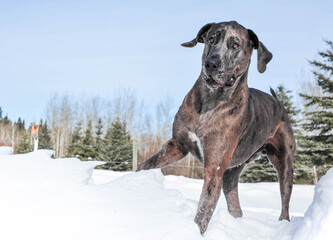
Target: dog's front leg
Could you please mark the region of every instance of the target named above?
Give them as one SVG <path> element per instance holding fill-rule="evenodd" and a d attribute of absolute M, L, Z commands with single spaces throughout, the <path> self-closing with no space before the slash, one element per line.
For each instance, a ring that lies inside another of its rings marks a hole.
<path fill-rule="evenodd" d="M 197 215 L 196 213 L 195 221 L 198 225 L 201 233 L 203 234 L 206 230 L 209 222 L 212 216 L 220 196 L 223 182 L 223 175 L 230 163 L 232 156 L 237 145 L 237 141 L 236 136 L 227 136 L 223 135 L 217 136 L 219 134 L 210 134 L 210 137 L 207 138 L 208 140 L 204 142 L 204 172 L 205 174 L 203 187 L 198 206 Z"/>
<path fill-rule="evenodd" d="M 222 177 L 223 173 L 220 168 L 218 171 L 216 166 L 209 168 L 205 168 L 205 174 L 204 183 L 198 206 L 197 215 L 196 213 L 195 221 L 198 225 L 202 235 L 206 230 L 209 222 L 212 216 L 218 201 L 219 197 L 221 193 L 222 183 Z"/>
<path fill-rule="evenodd" d="M 151 157 L 146 160 L 138 167 L 137 171 L 144 170 L 146 170 L 154 168 L 158 168 L 169 165 L 181 159 L 187 155 L 188 151 L 183 147 L 174 139 L 172 138 L 166 143 L 165 143 L 159 151 Z"/>

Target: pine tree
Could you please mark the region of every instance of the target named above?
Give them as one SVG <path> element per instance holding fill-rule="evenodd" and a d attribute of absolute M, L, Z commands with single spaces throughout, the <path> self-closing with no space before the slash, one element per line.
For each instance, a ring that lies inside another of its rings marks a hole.
<path fill-rule="evenodd" d="M 7 115 L 6 116 L 0 119 L 0 122 L 4 124 L 4 125 L 8 125 L 6 124 L 11 125 L 12 124 Z"/>
<path fill-rule="evenodd" d="M 240 182 L 273 182 L 278 180 L 277 177 L 276 172 L 274 168 L 270 163 L 266 155 L 261 155 L 255 162 L 248 165 L 244 170 L 240 178 Z M 277 95 L 279 100 L 283 105 L 285 109 L 288 114 L 290 121 L 295 133 L 295 129 L 297 129 L 297 125 L 296 116 L 300 111 L 293 105 L 292 100 L 291 91 L 286 89 L 283 85 L 279 85 L 275 91 L 276 95 Z M 304 177 L 302 171 L 299 177 L 297 174 L 297 178 Z M 297 134 L 295 134 L 296 139 L 297 138 Z"/>
<path fill-rule="evenodd" d="M 31 130 L 30 128 L 30 132 L 28 128 L 28 130 L 24 130 L 20 139 L 18 145 L 15 149 L 15 154 L 19 154 L 26 153 L 33 151 L 33 147 L 30 140 L 30 134 Z"/>
<path fill-rule="evenodd" d="M 102 120 L 103 119 L 99 118 L 96 126 L 95 127 L 96 131 L 95 132 L 96 136 L 95 141 L 95 145 L 94 150 L 97 158 L 99 158 L 100 153 L 101 155 L 102 142 L 103 126 Z"/>
<path fill-rule="evenodd" d="M 92 123 L 93 122 L 89 121 L 87 128 L 84 134 L 84 136 L 82 140 L 82 144 L 79 148 L 78 155 L 79 155 L 79 159 L 83 161 L 91 160 L 95 160 L 96 156 L 94 148 L 94 139 L 92 133 Z"/>
<path fill-rule="evenodd" d="M 277 180 L 277 175 L 275 170 L 268 160 L 267 156 L 263 155 L 261 155 L 258 159 L 246 166 L 246 167 L 243 171 L 240 177 L 240 182 L 254 183 L 257 182 L 276 182 Z"/>
<path fill-rule="evenodd" d="M 40 122 L 39 139 L 39 149 L 52 149 L 51 134 L 50 128 L 49 130 L 46 120 L 43 124 L 43 120 L 41 118 Z"/>
<path fill-rule="evenodd" d="M 284 87 L 284 86 L 280 84 L 277 88 L 275 92 L 278 97 L 279 100 L 283 105 L 285 109 L 288 114 L 290 122 L 294 129 L 295 132 L 296 127 L 297 129 L 298 123 L 296 117 L 300 112 L 300 110 L 296 108 L 293 104 L 292 99 L 292 92 Z"/>
<path fill-rule="evenodd" d="M 312 167 L 310 162 L 303 158 L 299 150 L 299 144 L 301 144 L 302 133 L 299 125 L 299 121 L 296 120 L 296 116 L 302 111 L 298 109 L 293 105 L 291 91 L 286 89 L 283 85 L 279 85 L 276 90 L 276 93 L 280 101 L 283 105 L 285 109 L 288 114 L 290 122 L 293 128 L 295 138 L 297 147 L 296 148 L 294 163 L 294 182 L 303 184 L 308 183 L 312 183 L 313 181 Z"/>
<path fill-rule="evenodd" d="M 1 106 L 0 108 L 0 119 L 2 119 L 2 111 L 3 113 Z"/>
<path fill-rule="evenodd" d="M 126 128 L 126 123 L 119 120 L 117 120 L 111 124 L 113 125 L 108 129 L 104 139 L 103 144 L 102 150 L 100 156 L 100 160 L 107 162 L 102 168 L 110 170 L 119 171 L 124 171 L 131 170 L 132 166 L 132 149 L 131 138 L 129 133 Z"/>
<path fill-rule="evenodd" d="M 106 164 L 99 166 L 96 167 L 98 168 L 105 169 L 109 170 L 111 166 L 111 158 L 112 160 L 111 151 L 111 140 L 112 136 L 111 132 L 111 128 L 108 128 L 103 140 L 102 139 L 100 151 L 98 156 L 98 160 L 106 162 Z"/>
<path fill-rule="evenodd" d="M 21 130 L 25 130 L 25 123 L 24 119 L 23 122 L 19 116 L 17 123 L 16 121 L 15 124 L 16 125 L 18 130 L 21 131 Z"/>
<path fill-rule="evenodd" d="M 301 148 L 302 155 L 317 166 L 332 166 L 333 158 L 333 79 L 333 41 L 325 41 L 329 48 L 328 50 L 318 52 L 321 59 L 308 62 L 316 69 L 313 72 L 317 84 L 320 88 L 323 94 L 319 95 L 300 94 L 301 97 L 307 102 L 306 107 L 312 107 L 315 109 L 305 112 L 306 119 L 302 126 L 307 132 L 307 133 L 304 137 Z"/>
<path fill-rule="evenodd" d="M 72 135 L 72 137 L 71 144 L 68 146 L 67 151 L 67 157 L 79 157 L 79 154 L 82 143 L 82 121 L 79 121 L 75 127 L 74 131 Z"/>

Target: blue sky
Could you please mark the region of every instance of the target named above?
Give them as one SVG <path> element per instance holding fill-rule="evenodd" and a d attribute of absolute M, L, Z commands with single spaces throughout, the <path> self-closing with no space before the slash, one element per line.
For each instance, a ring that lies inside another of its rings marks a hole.
<path fill-rule="evenodd" d="M 46 105 L 52 93 L 76 95 L 98 95 L 104 98 L 109 98 L 117 88 L 133 88 L 148 107 L 153 107 L 167 95 L 174 99 L 177 109 L 187 92 L 191 89 L 200 72 L 200 62 L 203 45 L 199 45 L 192 49 L 182 48 L 180 43 L 193 39 L 200 28 L 207 23 L 235 20 L 244 26 L 253 30 L 274 56 L 263 75 L 256 71 L 256 52 L 253 57 L 249 75 L 249 86 L 268 92 L 271 85 L 274 89 L 278 84 L 283 84 L 295 93 L 299 90 L 299 82 L 301 78 L 310 76 L 310 67 L 307 61 L 315 58 L 318 51 L 326 48 L 323 39 L 333 40 L 333 1 L 284 0 L 278 1 L 183 1 L 179 0 L 159 1 L 61 1 L 24 1 L 0 1 L 0 105 L 13 121 L 20 116 L 30 122 L 44 118 Z"/>

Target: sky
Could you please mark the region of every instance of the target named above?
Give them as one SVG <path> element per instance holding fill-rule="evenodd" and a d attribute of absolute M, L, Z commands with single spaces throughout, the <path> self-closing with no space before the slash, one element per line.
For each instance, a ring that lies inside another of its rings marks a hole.
<path fill-rule="evenodd" d="M 327 49 L 323 39 L 333 40 L 333 1 L 286 0 L 274 1 L 257 0 L 251 1 L 240 0 L 236 1 L 183 1 L 179 0 L 157 1 L 115 1 L 99 0 L 89 1 L 85 0 L 77 1 L 66 0 L 46 1 L 0 1 L 0 107 L 13 121 L 20 117 L 28 123 L 45 118 L 46 106 L 52 94 L 67 94 L 73 96 L 99 96 L 106 99 L 110 98 L 117 89 L 133 89 L 137 94 L 139 99 L 143 99 L 148 108 L 153 108 L 167 96 L 172 98 L 177 109 L 187 93 L 192 87 L 201 72 L 201 57 L 203 45 L 199 44 L 194 48 L 183 48 L 179 44 L 193 39 L 202 26 L 210 22 L 219 22 L 235 20 L 245 27 L 253 30 L 273 55 L 273 59 L 268 65 L 265 73 L 259 74 L 256 68 L 256 52 L 253 53 L 249 74 L 248 85 L 266 92 L 280 84 L 291 90 L 295 96 L 300 90 L 300 80 L 312 78 L 308 61 L 317 58 L 317 51 Z"/>

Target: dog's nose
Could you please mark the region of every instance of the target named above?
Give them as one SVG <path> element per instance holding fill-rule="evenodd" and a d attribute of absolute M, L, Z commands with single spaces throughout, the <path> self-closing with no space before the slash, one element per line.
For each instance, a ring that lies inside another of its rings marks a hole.
<path fill-rule="evenodd" d="M 220 64 L 220 61 L 218 59 L 212 58 L 208 58 L 205 62 L 204 67 L 205 65 L 206 70 L 211 71 L 217 70 Z"/>

